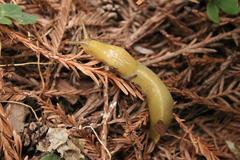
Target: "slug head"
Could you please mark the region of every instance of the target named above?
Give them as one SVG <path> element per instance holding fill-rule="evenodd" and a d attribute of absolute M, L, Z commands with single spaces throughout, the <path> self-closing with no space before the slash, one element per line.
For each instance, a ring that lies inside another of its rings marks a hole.
<path fill-rule="evenodd" d="M 108 44 L 94 40 L 88 39 L 86 39 L 81 42 L 81 45 L 85 52 L 93 56 L 98 60 L 103 62 L 108 65 L 115 68 L 122 74 L 125 76 L 128 76 L 132 74 L 136 69 L 138 65 L 138 61 L 137 63 L 132 56 L 124 49 L 120 47 Z"/>

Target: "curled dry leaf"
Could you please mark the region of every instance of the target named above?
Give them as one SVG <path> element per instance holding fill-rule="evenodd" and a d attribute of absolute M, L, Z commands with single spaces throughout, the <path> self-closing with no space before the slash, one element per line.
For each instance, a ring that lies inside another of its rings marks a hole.
<path fill-rule="evenodd" d="M 133 47 L 135 50 L 141 54 L 148 55 L 152 54 L 155 52 L 153 50 L 146 48 L 143 47 L 139 45 L 134 45 Z"/>
<path fill-rule="evenodd" d="M 73 138 L 69 137 L 69 134 L 67 129 L 65 128 L 49 128 L 48 133 L 47 131 L 46 139 L 44 139 L 38 143 L 37 148 L 39 151 L 46 152 L 51 152 L 56 151 L 62 155 L 60 156 L 66 160 L 78 160 L 85 157 L 82 154 L 81 149 L 83 148 L 83 144 L 80 139 Z"/>

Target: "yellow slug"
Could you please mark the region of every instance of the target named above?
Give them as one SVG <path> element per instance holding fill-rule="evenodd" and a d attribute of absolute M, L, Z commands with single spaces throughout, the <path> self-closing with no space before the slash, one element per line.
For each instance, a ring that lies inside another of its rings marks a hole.
<path fill-rule="evenodd" d="M 159 122 L 163 122 L 164 125 L 167 126 L 170 124 L 172 117 L 172 112 L 173 100 L 171 95 L 168 89 L 155 73 L 148 68 L 137 61 L 124 49 L 120 47 L 104 43 L 94 40 L 86 39 L 81 42 L 82 49 L 87 53 L 95 57 L 95 58 L 116 69 L 125 77 L 135 76 L 130 80 L 141 87 L 142 92 L 146 95 L 149 108 L 150 118 L 150 135 L 156 144 L 161 136 L 157 131 L 156 127 Z"/>

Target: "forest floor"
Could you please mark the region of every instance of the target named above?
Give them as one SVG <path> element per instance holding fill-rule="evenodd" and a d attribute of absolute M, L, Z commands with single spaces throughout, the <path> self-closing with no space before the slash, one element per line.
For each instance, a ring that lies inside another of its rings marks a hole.
<path fill-rule="evenodd" d="M 195 160 L 240 159 L 240 54 L 239 50 L 240 40 L 240 16 L 229 16 L 221 13 L 220 24 L 215 24 L 208 19 L 206 12 L 206 3 L 197 4 L 187 0 L 145 0 L 140 6 L 133 0 L 91 0 L 11 0 L 26 12 L 38 16 L 38 22 L 33 25 L 22 26 L 16 23 L 10 26 L 0 25 L 1 52 L 0 61 L 0 156 L 2 160 L 19 159 L 39 159 L 43 156 L 47 160 L 46 156 L 60 155 L 66 159 L 138 159 Z M 93 39 L 120 46 L 128 50 L 131 55 L 154 71 L 168 87 L 174 99 L 173 120 L 165 133 L 156 145 L 149 137 L 149 117 L 147 104 L 144 96 L 135 84 L 124 78 L 114 69 L 96 60 L 91 56 L 87 54 L 77 45 L 69 45 L 69 41 L 78 42 L 83 38 L 82 29 L 83 22 L 86 27 L 88 34 Z"/>

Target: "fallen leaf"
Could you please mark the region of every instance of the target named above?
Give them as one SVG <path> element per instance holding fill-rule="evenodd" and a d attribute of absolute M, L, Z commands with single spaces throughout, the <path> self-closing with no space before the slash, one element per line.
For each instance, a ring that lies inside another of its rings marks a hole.
<path fill-rule="evenodd" d="M 64 80 L 59 80 L 56 86 L 57 90 L 61 92 L 75 92 L 78 90 L 75 88 L 68 82 Z M 74 104 L 78 101 L 79 97 L 80 96 L 76 95 L 72 94 L 74 95 L 62 95 L 65 99 L 73 105 Z"/>
<path fill-rule="evenodd" d="M 225 141 L 229 149 L 235 156 L 237 160 L 240 160 L 240 149 L 235 145 L 236 144 L 231 141 L 225 140 L 227 141 Z"/>
<path fill-rule="evenodd" d="M 9 103 L 8 105 L 7 103 L 6 112 L 7 114 L 10 122 L 14 130 L 18 133 L 23 132 L 24 126 L 24 122 L 26 118 L 26 117 L 30 112 L 29 108 L 26 108 L 25 106 L 18 104 L 13 104 Z"/>
<path fill-rule="evenodd" d="M 84 155 L 82 155 L 81 150 L 83 148 L 83 144 L 80 139 L 73 138 L 69 137 L 69 136 L 68 132 L 66 128 L 49 128 L 48 132 L 45 139 L 43 141 L 39 142 L 37 146 L 37 150 L 44 152 L 50 152 L 57 151 L 60 155 L 60 156 L 66 160 L 77 160 L 84 159 Z"/>
<path fill-rule="evenodd" d="M 141 54 L 148 55 L 152 54 L 155 52 L 153 50 L 146 48 L 143 47 L 139 45 L 134 45 L 133 49 L 134 47 L 134 51 L 135 50 Z"/>
<path fill-rule="evenodd" d="M 61 157 L 62 157 L 66 160 L 78 160 L 82 158 L 83 159 L 84 157 L 81 153 L 81 152 L 80 148 L 75 145 L 71 140 L 68 140 L 66 144 L 67 145 L 61 145 L 57 150 L 59 154 L 60 152 Z"/>

